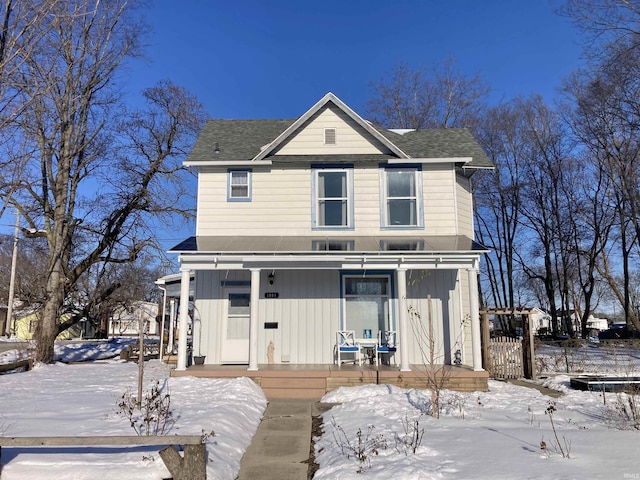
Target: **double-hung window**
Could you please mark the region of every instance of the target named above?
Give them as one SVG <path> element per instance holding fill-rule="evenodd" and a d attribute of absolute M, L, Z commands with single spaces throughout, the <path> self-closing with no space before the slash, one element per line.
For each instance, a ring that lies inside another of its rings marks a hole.
<path fill-rule="evenodd" d="M 381 208 L 382 228 L 423 228 L 421 170 L 417 167 L 398 167 L 384 166 L 381 170 L 381 195 L 382 203 Z"/>
<path fill-rule="evenodd" d="M 252 173 L 250 169 L 228 169 L 228 180 L 227 197 L 228 201 L 251 201 L 251 175 Z"/>
<path fill-rule="evenodd" d="M 353 229 L 353 168 L 312 168 L 312 175 L 313 201 L 312 208 L 312 227 L 318 229 Z"/>

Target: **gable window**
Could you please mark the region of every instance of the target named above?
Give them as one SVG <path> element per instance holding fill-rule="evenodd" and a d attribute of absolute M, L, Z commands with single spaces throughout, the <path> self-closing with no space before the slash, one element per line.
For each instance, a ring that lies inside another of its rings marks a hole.
<path fill-rule="evenodd" d="M 421 228 L 423 223 L 422 219 L 421 184 L 420 169 L 416 167 L 393 167 L 385 166 L 381 171 L 382 227 L 387 228 Z"/>
<path fill-rule="evenodd" d="M 311 227 L 319 229 L 346 229 L 353 228 L 353 168 L 313 168 L 312 173 L 313 202 L 312 209 L 313 218 Z"/>
<path fill-rule="evenodd" d="M 227 197 L 228 201 L 251 201 L 251 175 L 252 173 L 250 169 L 230 169 L 228 172 L 228 186 Z"/>

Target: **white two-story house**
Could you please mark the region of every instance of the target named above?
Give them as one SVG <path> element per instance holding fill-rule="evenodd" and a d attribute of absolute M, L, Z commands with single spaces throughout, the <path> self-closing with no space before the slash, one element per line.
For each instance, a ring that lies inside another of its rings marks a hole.
<path fill-rule="evenodd" d="M 193 331 L 194 355 L 205 356 L 205 365 L 239 364 L 254 372 L 270 364 L 295 365 L 335 365 L 337 331 L 354 331 L 357 337 L 375 337 L 380 332 L 394 331 L 397 335 L 396 368 L 403 372 L 434 358 L 441 364 L 467 365 L 470 370 L 482 370 L 477 279 L 480 260 L 485 249 L 474 241 L 471 177 L 477 169 L 493 168 L 489 160 L 467 129 L 387 130 L 370 124 L 330 92 L 295 120 L 209 120 L 185 163 L 198 171 L 197 232 L 171 250 L 179 255 L 183 281 L 180 328 L 186 328 L 189 276 L 195 274 L 194 321 L 201 326 Z M 179 348 L 177 371 L 187 369 L 187 350 L 185 342 Z"/>

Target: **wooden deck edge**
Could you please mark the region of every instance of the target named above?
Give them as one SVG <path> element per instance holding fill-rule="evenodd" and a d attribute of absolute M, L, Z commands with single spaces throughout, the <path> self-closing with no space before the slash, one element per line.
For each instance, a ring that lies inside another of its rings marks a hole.
<path fill-rule="evenodd" d="M 293 366 L 289 369 L 283 366 L 260 368 L 256 371 L 248 371 L 246 367 L 228 366 L 205 366 L 191 367 L 182 371 L 172 370 L 171 376 L 191 376 L 207 378 L 225 378 L 248 377 L 261 387 L 268 399 L 281 398 L 321 398 L 324 394 L 341 387 L 382 384 L 389 384 L 404 388 L 429 389 L 427 376 L 422 366 L 412 366 L 412 371 L 401 371 L 392 367 L 380 367 L 370 366 L 341 368 L 334 366 L 309 366 L 308 370 L 301 366 Z M 446 377 L 443 388 L 464 392 L 479 391 L 487 391 L 489 375 L 488 371 L 475 371 L 467 367 L 449 367 L 438 368 L 436 373 L 439 378 Z"/>

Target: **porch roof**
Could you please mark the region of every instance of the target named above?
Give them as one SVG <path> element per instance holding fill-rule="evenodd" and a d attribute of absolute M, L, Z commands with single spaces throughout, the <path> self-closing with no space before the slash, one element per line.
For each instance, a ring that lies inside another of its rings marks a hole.
<path fill-rule="evenodd" d="M 436 255 L 469 253 L 475 255 L 489 251 L 485 247 L 464 235 L 451 235 L 449 236 L 365 236 L 343 237 L 315 236 L 192 236 L 172 248 L 170 252 L 189 254 L 240 254 L 244 255 L 257 253 L 262 254 L 311 254 L 342 255 L 346 253 L 367 254 L 379 256 L 390 255 L 432 254 Z"/>

